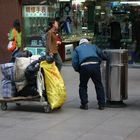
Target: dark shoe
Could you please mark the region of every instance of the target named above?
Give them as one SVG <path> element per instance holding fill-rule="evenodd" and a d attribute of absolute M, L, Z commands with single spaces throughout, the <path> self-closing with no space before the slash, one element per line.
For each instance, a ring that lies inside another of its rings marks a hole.
<path fill-rule="evenodd" d="M 81 104 L 80 109 L 87 110 L 88 110 L 88 105 L 86 104 L 87 105 L 82 105 Z"/>
<path fill-rule="evenodd" d="M 100 110 L 104 110 L 105 108 L 105 106 L 99 106 L 98 109 Z"/>

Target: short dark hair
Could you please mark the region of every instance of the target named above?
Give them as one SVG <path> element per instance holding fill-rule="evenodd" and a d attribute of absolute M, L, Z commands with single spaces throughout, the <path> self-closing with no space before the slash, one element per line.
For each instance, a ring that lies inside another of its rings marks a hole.
<path fill-rule="evenodd" d="M 55 19 L 52 19 L 49 23 L 49 27 L 52 28 L 52 27 L 55 22 L 59 22 Z"/>
<path fill-rule="evenodd" d="M 52 28 L 54 23 L 59 21 L 55 20 L 57 19 L 53 19 L 49 22 L 48 27 L 46 31 L 47 32 Z"/>
<path fill-rule="evenodd" d="M 19 33 L 21 31 L 20 26 L 20 22 L 17 18 L 15 21 L 14 19 L 13 26 Z"/>

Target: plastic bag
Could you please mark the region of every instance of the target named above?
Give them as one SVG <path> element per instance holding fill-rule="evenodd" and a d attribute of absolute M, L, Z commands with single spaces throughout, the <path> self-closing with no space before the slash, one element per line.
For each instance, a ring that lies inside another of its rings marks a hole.
<path fill-rule="evenodd" d="M 15 41 L 9 41 L 8 46 L 7 47 L 8 51 L 12 52 L 16 49 L 16 45 Z"/>
<path fill-rule="evenodd" d="M 63 79 L 62 78 L 60 73 L 57 68 L 55 64 L 55 62 L 51 63 L 47 63 L 46 61 L 42 61 L 40 65 L 40 68 L 43 70 L 45 81 L 46 94 L 47 94 L 48 101 L 51 107 L 51 109 L 53 109 L 61 107 L 64 103 L 66 99 L 66 90 Z"/>
<path fill-rule="evenodd" d="M 15 29 L 13 30 L 14 36 L 13 41 L 9 41 L 8 46 L 7 47 L 8 51 L 13 52 L 16 48 L 16 30 Z"/>
<path fill-rule="evenodd" d="M 3 98 L 14 97 L 16 92 L 16 89 L 14 81 L 14 63 L 4 63 L 6 64 L 2 64 L 0 65 L 2 74 L 2 79 L 1 84 L 2 90 L 1 94 Z"/>
<path fill-rule="evenodd" d="M 27 84 L 27 81 L 25 75 L 25 71 L 28 66 L 29 65 L 34 61 L 40 58 L 39 57 L 37 54 L 37 56 L 35 55 L 36 56 L 26 57 L 28 58 L 24 57 L 16 57 L 15 61 L 14 72 L 14 79 L 16 86 L 18 92 L 24 88 Z"/>

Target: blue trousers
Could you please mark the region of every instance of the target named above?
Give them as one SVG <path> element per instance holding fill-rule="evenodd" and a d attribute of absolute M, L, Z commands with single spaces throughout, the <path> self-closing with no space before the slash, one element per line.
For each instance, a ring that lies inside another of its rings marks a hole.
<path fill-rule="evenodd" d="M 101 79 L 100 64 L 87 64 L 89 65 L 84 65 L 80 67 L 80 78 L 79 91 L 79 95 L 81 100 L 81 104 L 83 104 L 83 105 L 88 103 L 87 85 L 90 78 L 91 78 L 95 86 L 96 93 L 97 95 L 98 105 L 100 106 L 104 106 L 105 104 L 105 96 L 104 89 L 102 84 Z"/>
<path fill-rule="evenodd" d="M 54 59 L 57 67 L 59 71 L 61 71 L 62 65 L 62 60 L 59 54 L 59 53 L 55 54 L 54 55 Z"/>

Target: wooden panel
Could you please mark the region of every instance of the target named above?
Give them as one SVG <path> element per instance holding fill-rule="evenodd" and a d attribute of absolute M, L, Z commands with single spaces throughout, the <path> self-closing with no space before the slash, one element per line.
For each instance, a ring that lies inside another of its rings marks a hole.
<path fill-rule="evenodd" d="M 5 63 L 9 61 L 11 54 L 7 51 L 6 47 L 8 43 L 8 39 L 7 35 L 9 31 L 12 27 L 13 22 L 15 19 L 19 19 L 21 22 L 21 0 L 0 0 L 0 14 L 1 12 L 0 21 L 0 64 L 3 63 Z"/>

